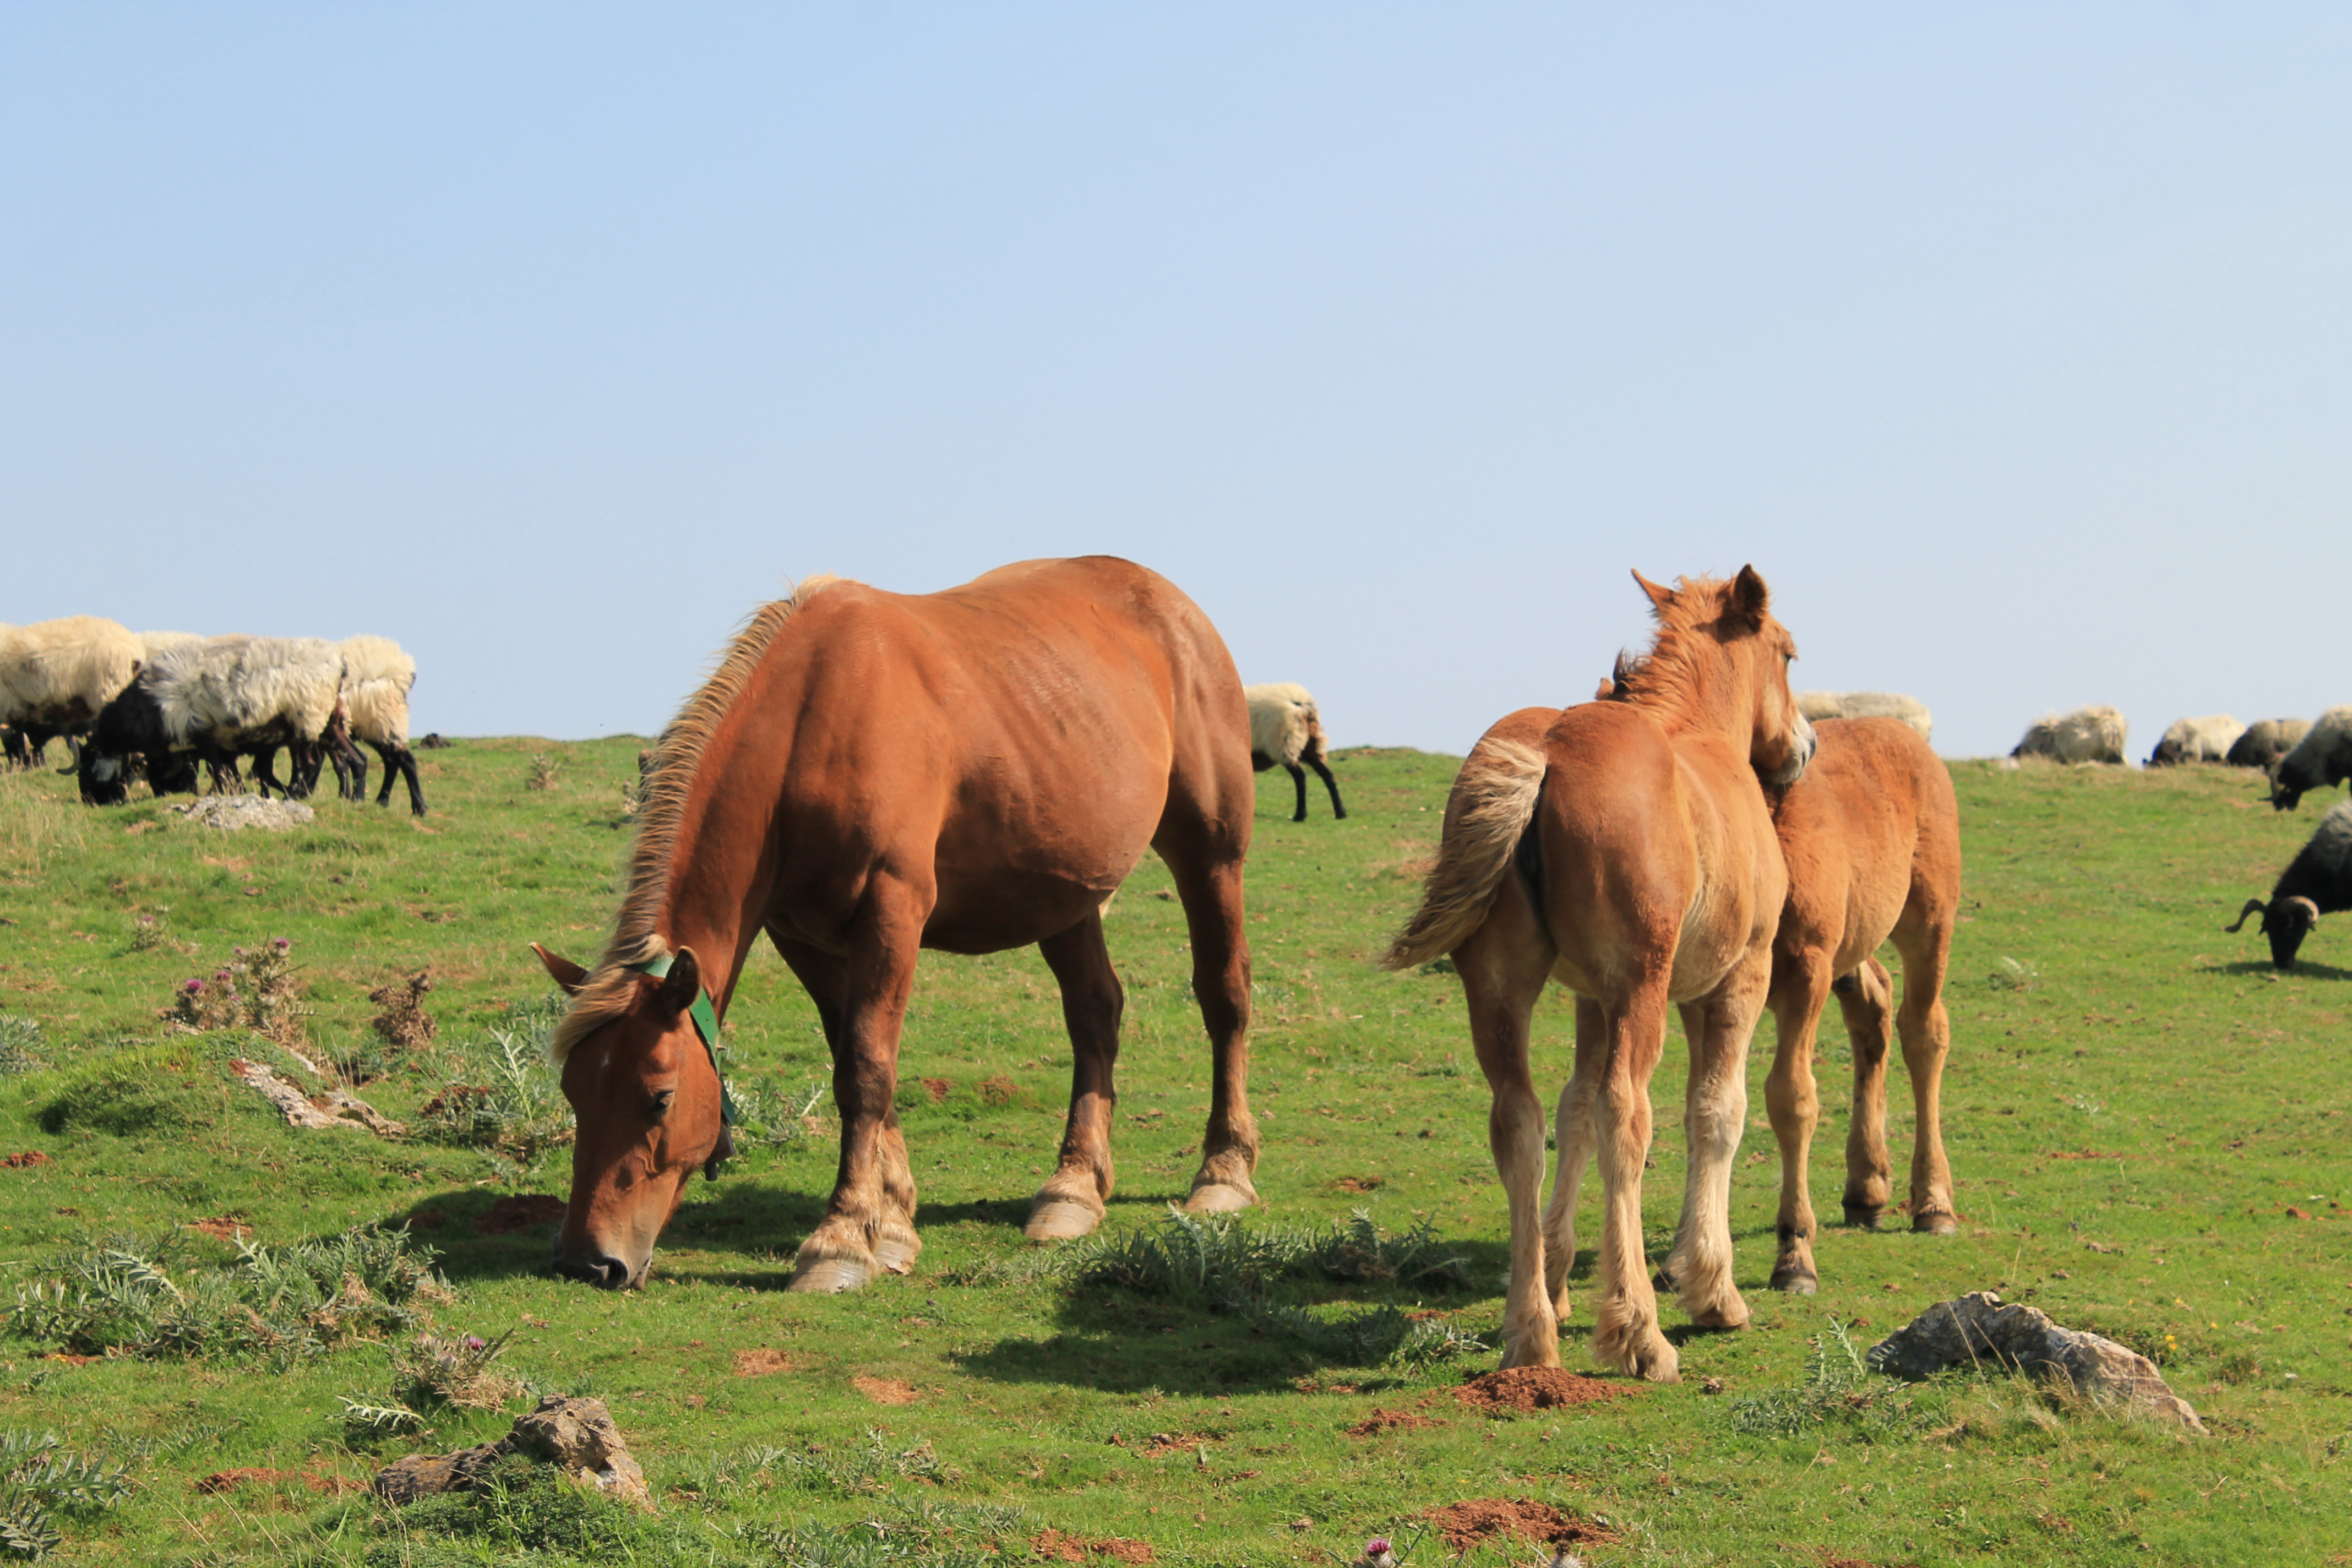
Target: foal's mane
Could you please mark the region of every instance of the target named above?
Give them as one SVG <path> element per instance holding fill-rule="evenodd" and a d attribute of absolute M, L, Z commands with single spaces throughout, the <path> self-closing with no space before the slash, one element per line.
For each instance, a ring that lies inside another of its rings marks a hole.
<path fill-rule="evenodd" d="M 712 673 L 659 738 L 648 796 L 639 809 L 626 885 L 605 953 L 574 997 L 548 1047 L 551 1058 L 560 1065 L 582 1038 L 627 1009 L 637 976 L 633 967 L 670 956 L 670 948 L 656 929 L 667 906 L 672 858 L 708 744 L 772 644 L 798 610 L 839 578 L 819 574 L 801 580 L 787 597 L 761 605 L 751 615 L 719 658 Z"/>
<path fill-rule="evenodd" d="M 1615 690 L 1611 700 L 1656 710 L 1690 714 L 1704 707 L 1703 687 L 1713 672 L 1696 652 L 1701 642 L 1711 640 L 1706 629 L 1720 618 L 1735 584 L 1733 580 L 1707 577 L 1676 578 L 1675 597 L 1666 605 L 1653 606 L 1660 627 L 1649 649 L 1640 654 L 1620 652 L 1612 676 Z"/>

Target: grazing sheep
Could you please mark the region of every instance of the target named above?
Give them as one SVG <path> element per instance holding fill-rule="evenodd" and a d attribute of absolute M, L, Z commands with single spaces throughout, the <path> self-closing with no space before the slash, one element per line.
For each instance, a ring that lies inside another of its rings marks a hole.
<path fill-rule="evenodd" d="M 273 787 L 289 795 L 309 793 L 305 778 L 316 776 L 310 755 L 328 736 L 341 687 L 344 660 L 339 648 L 320 639 L 226 637 L 158 647 L 141 675 L 100 713 L 79 766 L 82 796 L 91 804 L 118 804 L 127 796 L 127 758 L 134 752 L 145 757 L 152 788 L 194 790 L 194 771 L 186 752 L 234 775 L 234 757 L 252 753 L 265 796 Z M 279 745 L 290 750 L 292 783 L 280 785 L 272 770 L 272 756 Z"/>
<path fill-rule="evenodd" d="M 384 773 L 377 805 L 387 806 L 395 780 L 405 781 L 415 816 L 427 814 L 416 763 L 408 745 L 409 716 L 407 697 L 416 679 L 415 660 L 389 638 L 364 635 L 345 639 L 340 646 L 345 662 L 339 713 L 352 739 L 368 744 L 383 762 Z M 352 799 L 365 799 L 367 764 L 353 748 L 350 753 L 356 777 L 347 789 Z M 339 780 L 345 772 L 341 752 L 336 752 Z"/>
<path fill-rule="evenodd" d="M 2063 715 L 2049 715 L 2035 722 L 2011 755 L 2012 759 L 2042 758 L 2068 764 L 2100 763 L 2123 764 L 2128 727 L 2123 715 L 2112 706 L 2094 705 Z"/>
<path fill-rule="evenodd" d="M 1253 768 L 1261 772 L 1279 763 L 1291 774 L 1297 789 L 1297 805 L 1293 821 L 1307 820 L 1307 786 L 1301 761 L 1313 769 L 1328 787 L 1337 820 L 1347 816 L 1334 777 L 1327 765 L 1326 740 L 1316 702 L 1305 688 L 1295 683 L 1275 683 L 1244 688 L 1250 721 Z"/>
<path fill-rule="evenodd" d="M 2326 709 L 2303 737 L 2279 762 L 2273 774 L 2271 803 L 2280 811 L 2296 808 L 2304 793 L 2315 789 L 2330 788 L 2352 776 L 2352 706 L 2338 706 Z"/>
<path fill-rule="evenodd" d="M 2225 760 L 2231 765 L 2271 771 L 2311 731 L 2311 721 L 2300 719 L 2273 719 L 2254 721 L 2230 749 Z"/>
<path fill-rule="evenodd" d="M 104 706 L 131 683 L 139 671 L 143 651 L 140 640 L 115 621 L 79 615 L 22 626 L 0 626 L 0 719 L 11 726 L 6 755 L 19 765 L 31 766 L 42 760 L 48 739 L 60 734 L 75 737 L 88 730 Z"/>
<path fill-rule="evenodd" d="M 1809 721 L 1888 716 L 1905 723 L 1924 740 L 1932 740 L 1932 717 L 1927 706 L 1912 697 L 1895 693 L 1862 691 L 1845 692 L 1818 690 L 1795 693 L 1800 710 Z"/>
<path fill-rule="evenodd" d="M 2291 970 L 2299 946 L 2321 915 L 2352 909 L 2352 799 L 2332 806 L 2321 818 L 2314 834 L 2275 882 L 2271 900 L 2248 900 L 2236 922 L 2224 930 L 2235 934 L 2251 914 L 2262 914 L 2261 932 L 2268 938 L 2275 968 Z"/>
<path fill-rule="evenodd" d="M 2166 766 L 2195 762 L 2227 762 L 2231 749 L 2244 733 L 2246 727 L 2227 714 L 2177 720 L 2167 731 L 2148 760 L 2147 766 Z"/>

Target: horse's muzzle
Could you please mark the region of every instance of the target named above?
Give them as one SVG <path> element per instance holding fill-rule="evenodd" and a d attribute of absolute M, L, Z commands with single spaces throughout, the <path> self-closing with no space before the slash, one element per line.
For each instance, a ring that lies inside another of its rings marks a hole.
<path fill-rule="evenodd" d="M 581 1280 L 604 1289 L 619 1289 L 629 1284 L 632 1271 L 624 1260 L 608 1256 L 597 1256 L 586 1258 L 569 1257 L 559 1249 L 552 1258 L 552 1265 L 556 1272 L 569 1278 Z"/>

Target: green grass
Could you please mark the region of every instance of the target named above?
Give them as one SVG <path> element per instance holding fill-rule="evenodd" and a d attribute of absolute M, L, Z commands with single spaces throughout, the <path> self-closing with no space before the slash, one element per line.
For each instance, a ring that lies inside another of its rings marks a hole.
<path fill-rule="evenodd" d="M 322 801 L 309 830 L 224 837 L 178 826 L 157 803 L 86 811 L 53 773 L 0 776 L 0 1153 L 48 1156 L 0 1170 L 0 1304 L 99 1241 L 224 1220 L 275 1248 L 406 1221 L 457 1293 L 428 1311 L 443 1344 L 512 1332 L 496 1365 L 533 1388 L 605 1397 L 664 1505 L 659 1521 L 614 1515 L 520 1479 L 492 1496 L 404 1516 L 329 1489 L 402 1453 L 497 1437 L 515 1413 L 417 1403 L 428 1436 L 344 1418 L 347 1400 L 387 1409 L 415 1345 L 322 1335 L 315 1352 L 54 1359 L 60 1341 L 0 1336 L 0 1433 L 131 1473 L 131 1496 L 54 1502 L 64 1561 L 958 1563 L 1027 1557 L 1039 1532 L 1150 1542 L 1165 1563 L 1327 1563 L 1388 1531 L 1426 1568 L 1451 1559 L 1412 1516 L 1466 1498 L 1526 1496 L 1612 1521 L 1622 1542 L 1586 1552 L 1596 1563 L 2352 1562 L 2352 1161 L 2345 1153 L 2352 926 L 2324 921 L 2294 975 L 2272 974 L 2259 939 L 2218 929 L 2275 876 L 2317 816 L 2271 814 L 2248 774 L 1957 767 L 1969 875 L 1948 994 L 1955 1027 L 1945 1119 L 1964 1228 L 1950 1239 L 1826 1229 L 1816 1299 L 1768 1292 L 1776 1163 L 1762 1119 L 1770 1025 L 1751 1057 L 1753 1120 L 1732 1208 L 1751 1331 L 1691 1335 L 1666 1311 L 1687 1381 L 1575 1410 L 1492 1421 L 1445 1393 L 1492 1359 L 1506 1234 L 1456 981 L 1369 965 L 1415 896 L 1454 763 L 1413 752 L 1349 752 L 1339 762 L 1353 816 L 1291 825 L 1286 775 L 1264 779 L 1249 888 L 1264 1210 L 1170 1279 L 1168 1202 L 1184 1195 L 1206 1107 L 1207 1061 L 1165 870 L 1147 860 L 1107 921 L 1129 995 L 1112 1214 L 1098 1244 L 1040 1252 L 1017 1229 L 1057 1140 L 1068 1066 L 1051 978 L 1034 953 L 925 960 L 906 1037 L 900 1110 L 922 1194 L 919 1269 L 856 1296 L 813 1300 L 780 1290 L 835 1167 L 816 1017 L 772 952 L 755 952 L 729 1020 L 734 1064 L 763 1130 L 719 1184 L 696 1184 L 642 1292 L 613 1297 L 550 1276 L 545 1226 L 490 1235 L 478 1225 L 499 1199 L 566 1190 L 566 1152 L 425 1108 L 454 1083 L 496 1089 L 526 1115 L 537 1087 L 500 1079 L 499 1040 L 541 1026 L 548 989 L 525 942 L 592 959 L 613 902 L 638 741 L 471 741 L 423 758 L 430 818 Z M 2001 1381 L 1887 1388 L 1854 1370 L 1830 1322 L 1863 1348 L 1936 1300 L 1989 1287 L 2150 1352 L 2216 1433 L 2194 1443 Z M 385 1070 L 358 1091 L 419 1136 L 289 1131 L 226 1067 L 246 1057 L 302 1081 L 299 1065 L 257 1035 L 166 1035 L 173 988 L 281 935 L 301 970 L 308 1052 Z M 436 1040 L 407 1053 L 372 1050 L 367 992 L 430 966 Z M 1679 1203 L 1681 1052 L 1668 1051 L 1646 1207 L 1656 1248 Z M 1815 1205 L 1836 1214 L 1847 1051 L 1825 1038 Z M 183 1227 L 166 1267 L 179 1282 L 234 1273 L 234 1242 Z M 1554 996 L 1538 1021 L 1546 1079 L 1565 1078 L 1570 1010 Z M 1376 1406 L 1442 1423 L 1350 1437 Z M 1907 1177 L 1908 1088 L 1896 1069 L 1897 1191 Z M 1590 1370 L 1581 1311 L 1564 1329 L 1568 1365 Z M 195 1483 L 236 1468 L 268 1472 L 218 1491 Z"/>

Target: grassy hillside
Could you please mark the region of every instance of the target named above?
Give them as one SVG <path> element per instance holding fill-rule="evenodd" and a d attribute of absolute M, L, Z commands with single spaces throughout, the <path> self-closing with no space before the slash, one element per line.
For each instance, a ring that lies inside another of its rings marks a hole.
<path fill-rule="evenodd" d="M 517 1200 L 566 1190 L 550 1078 L 523 1050 L 550 1015 L 529 940 L 591 959 L 612 904 L 639 742 L 469 741 L 424 760 L 429 819 L 324 801 L 306 830 L 227 837 L 184 826 L 158 803 L 91 812 L 53 773 L 0 776 L 0 1433 L 55 1432 L 93 1477 L 81 1500 L 11 1457 L 0 1512 L 42 1500 L 66 1561 L 439 1562 L 634 1555 L 642 1562 L 954 1562 L 1066 1555 L 1242 1564 L 1340 1561 L 1385 1531 L 1422 1566 L 1455 1556 L 1418 1516 L 1468 1499 L 1533 1499 L 1615 1540 L 1585 1551 L 1598 1563 L 2352 1562 L 2352 1163 L 2344 1152 L 2352 927 L 2323 921 L 2295 974 L 2272 974 L 2258 939 L 2218 929 L 2292 856 L 2324 802 L 2280 818 L 2241 773 L 2021 770 L 1958 763 L 1969 895 L 1953 963 L 1947 1130 L 1965 1225 L 1951 1239 L 1826 1229 L 1817 1298 L 1769 1293 L 1775 1157 L 1762 1115 L 1770 1024 L 1752 1054 L 1753 1124 L 1733 1197 L 1749 1331 L 1677 1338 L 1686 1381 L 1575 1408 L 1487 1416 L 1449 1393 L 1495 1354 L 1449 1344 L 1497 1328 L 1505 1224 L 1455 981 L 1377 973 L 1366 960 L 1408 910 L 1435 837 L 1451 759 L 1363 750 L 1339 759 L 1351 818 L 1290 824 L 1287 776 L 1265 777 L 1248 891 L 1258 994 L 1253 1092 L 1265 1129 L 1255 1255 L 1227 1236 L 1204 1286 L 1151 1289 L 1150 1243 L 1185 1189 L 1206 1103 L 1206 1058 L 1165 871 L 1148 860 L 1108 920 L 1129 996 L 1110 1237 L 1090 1270 L 1024 1244 L 1017 1228 L 1057 1139 L 1068 1068 L 1051 979 L 1034 953 L 925 960 L 905 1045 L 901 1112 L 922 1194 L 919 1268 L 854 1297 L 809 1300 L 779 1289 L 831 1182 L 835 1145 L 816 1018 L 772 953 L 755 954 L 729 1021 L 734 1065 L 760 1131 L 719 1184 L 696 1184 L 642 1292 L 607 1296 L 549 1275 L 544 1213 Z M 2122 1423 L 1997 1377 L 1895 1390 L 1843 1371 L 1834 1321 L 1864 1346 L 1938 1299 L 1990 1287 L 2149 1352 L 2213 1428 L 2209 1441 Z M 663 1502 L 655 1522 L 525 1489 L 487 1506 L 398 1514 L 348 1489 L 394 1455 L 486 1440 L 530 1404 L 525 1387 L 605 1397 Z M 364 1079 L 356 1091 L 417 1135 L 291 1130 L 231 1072 L 244 1058 L 310 1082 L 279 1047 L 239 1030 L 170 1034 L 175 995 L 282 937 L 301 988 L 303 1048 Z M 299 1305 L 228 1306 L 239 1237 L 268 1248 L 404 1221 L 453 1286 L 284 1335 Z M 1339 1278 L 1301 1253 L 1359 1208 L 1392 1238 L 1425 1226 L 1420 1279 Z M 436 1399 L 415 1342 L 509 1333 L 474 1410 Z M 1669 1047 L 1646 1211 L 1659 1248 L 1679 1198 L 1679 1049 Z M 402 1050 L 376 1039 L 368 992 L 429 968 L 435 1040 Z M 1814 1202 L 1836 1215 L 1846 1049 L 1826 1039 Z M 1544 1005 L 1544 1073 L 1565 1079 L 1569 1008 Z M 347 1421 L 343 1401 L 415 1411 L 424 1433 Z M 1903 1191 L 1911 1118 L 1899 1066 L 1892 1120 Z M 1566 1326 L 1568 1364 L 1589 1371 L 1581 1312 Z M 1528 1562 L 1525 1542 L 1471 1560 Z"/>

